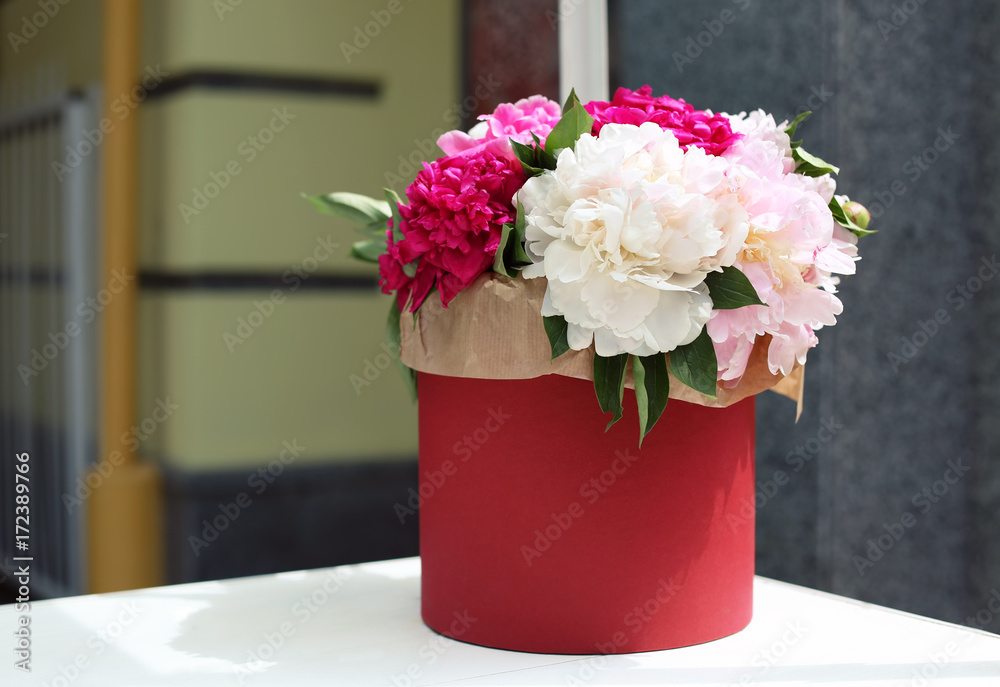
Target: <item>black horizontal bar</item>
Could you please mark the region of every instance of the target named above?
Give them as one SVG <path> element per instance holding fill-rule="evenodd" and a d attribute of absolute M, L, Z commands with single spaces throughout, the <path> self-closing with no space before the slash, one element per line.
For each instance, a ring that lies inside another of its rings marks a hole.
<path fill-rule="evenodd" d="M 17 135 L 24 130 L 53 127 L 59 124 L 62 120 L 67 99 L 75 99 L 81 97 L 79 91 L 71 90 L 45 99 L 24 107 L 17 108 L 0 114 L 0 136 L 5 138 Z"/>
<path fill-rule="evenodd" d="M 205 70 L 199 70 L 166 77 L 162 82 L 147 88 L 147 99 L 153 99 L 194 88 L 237 91 L 275 91 L 302 94 L 374 99 L 380 97 L 381 87 L 378 82 L 371 80 L 339 79 L 297 75 Z"/>
<path fill-rule="evenodd" d="M 0 269 L 0 286 L 7 286 L 12 289 L 19 285 L 24 280 L 31 286 L 61 286 L 63 281 L 62 269 L 34 268 L 29 269 L 19 268 Z"/>
<path fill-rule="evenodd" d="M 148 290 L 199 291 L 254 291 L 278 289 L 291 291 L 306 290 L 374 290 L 378 288 L 377 279 L 373 277 L 296 272 L 290 270 L 280 273 L 236 272 L 216 272 L 178 273 L 143 270 L 138 275 L 140 289 Z"/>

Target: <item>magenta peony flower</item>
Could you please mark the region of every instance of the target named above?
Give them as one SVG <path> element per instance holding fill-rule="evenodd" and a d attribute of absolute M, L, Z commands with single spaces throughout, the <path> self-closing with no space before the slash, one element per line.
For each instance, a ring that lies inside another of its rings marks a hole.
<path fill-rule="evenodd" d="M 597 135 L 604 124 L 613 123 L 639 125 L 646 122 L 653 122 L 674 134 L 684 149 L 692 145 L 702 148 L 711 155 L 719 155 L 742 136 L 733 132 L 728 118 L 723 115 L 696 109 L 682 99 L 674 99 L 668 96 L 653 97 L 651 87 L 646 85 L 635 91 L 624 88 L 618 88 L 611 102 L 595 101 L 588 102 L 584 107 L 595 119 L 593 134 Z"/>
<path fill-rule="evenodd" d="M 499 105 L 492 114 L 479 116 L 480 122 L 467 133 L 457 130 L 447 132 L 438 138 L 437 145 L 448 155 L 466 155 L 475 154 L 487 147 L 498 155 L 510 150 L 509 140 L 513 139 L 523 144 L 531 145 L 533 132 L 543 142 L 561 117 L 561 110 L 559 104 L 539 94 L 513 103 L 504 103 Z"/>
<path fill-rule="evenodd" d="M 476 154 L 444 157 L 424 166 L 406 192 L 410 204 L 400 207 L 402 240 L 393 242 L 391 225 L 387 232 L 390 251 L 380 257 L 380 283 L 384 293 L 396 292 L 400 308 L 411 299 L 410 311 L 415 312 L 436 286 L 440 292 L 442 304 L 446 306 L 458 293 L 491 267 L 500 241 L 503 223 L 514 221 L 516 213 L 511 197 L 524 183 L 526 178 L 518 161 L 485 149 Z M 403 267 L 415 262 L 415 273 L 412 277 L 406 274 Z"/>

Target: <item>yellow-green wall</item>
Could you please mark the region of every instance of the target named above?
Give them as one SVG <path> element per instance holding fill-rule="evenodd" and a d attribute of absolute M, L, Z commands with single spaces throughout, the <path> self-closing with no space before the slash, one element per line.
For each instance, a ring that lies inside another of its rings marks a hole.
<path fill-rule="evenodd" d="M 272 459 L 293 438 L 307 447 L 297 462 L 407 458 L 416 455 L 416 412 L 393 365 L 381 371 L 387 359 L 380 347 L 390 300 L 376 291 L 296 289 L 289 270 L 317 267 L 313 275 L 375 276 L 372 268 L 347 259 L 350 242 L 359 238 L 344 221 L 317 214 L 298 194 L 346 190 L 379 195 L 389 173 L 398 174 L 399 155 L 408 156 L 440 129 L 455 125 L 445 117 L 459 97 L 459 10 L 457 1 L 400 2 L 400 11 L 348 62 L 340 44 L 355 41 L 355 28 L 386 17 L 387 2 L 244 1 L 219 17 L 218 3 L 184 0 L 145 3 L 144 65 L 172 75 L 216 70 L 375 81 L 381 89 L 378 99 L 283 92 L 191 89 L 152 99 L 142 107 L 140 255 L 143 269 L 172 274 L 247 272 L 286 275 L 275 303 L 269 290 L 143 290 L 140 317 L 141 368 L 138 417 L 146 417 L 157 400 L 168 397 L 181 408 L 147 441 L 146 449 L 172 466 L 190 470 L 244 469 Z M 228 168 L 240 171 L 194 215 L 195 195 Z M 251 158 L 248 138 L 273 123 L 283 128 Z M 261 323 L 243 342 L 240 321 Z M 341 244 L 332 256 L 316 241 Z"/>
<path fill-rule="evenodd" d="M 378 98 L 282 91 L 191 88 L 152 96 L 133 108 L 122 93 L 123 110 L 104 115 L 137 117 L 140 124 L 138 238 L 141 270 L 170 275 L 231 272 L 282 275 L 316 258 L 316 275 L 375 278 L 376 270 L 346 257 L 351 242 L 360 238 L 346 222 L 316 213 L 299 195 L 344 190 L 380 195 L 388 174 L 413 178 L 399 158 L 430 159 L 435 135 L 457 125 L 460 102 L 460 9 L 458 0 L 294 0 L 148 0 L 143 3 L 142 56 L 135 75 L 158 74 L 170 79 L 195 72 L 222 71 L 375 82 Z M 376 289 L 295 289 L 291 277 L 277 284 L 284 299 L 244 343 L 225 339 L 271 295 L 269 289 L 140 289 L 136 418 L 148 418 L 159 400 L 169 399 L 181 407 L 140 444 L 139 452 L 184 470 L 248 469 L 274 457 L 284 440 L 297 439 L 308 447 L 300 462 L 407 458 L 416 455 L 416 412 L 393 366 L 358 391 L 358 381 L 385 362 L 380 345 L 390 300 Z M 39 74 L 56 73 L 68 87 L 81 89 L 101 82 L 103 3 L 99 0 L 54 0 L 60 9 L 15 53 L 6 40 L 0 70 L 6 87 L 40 83 Z M 0 4 L 0 27 L 5 37 L 40 10 L 37 0 L 15 0 Z M 181 203 L 194 207 L 195 188 L 202 190 L 233 163 L 240 170 L 198 214 L 181 212 Z M 273 123 L 276 111 L 289 115 L 271 141 L 250 160 L 246 141 Z M 329 257 L 316 241 L 341 244 Z M 151 93 L 160 84 L 147 80 Z M 34 399 L 44 406 L 44 392 Z"/>
<path fill-rule="evenodd" d="M 49 0 L 44 4 L 51 9 L 47 15 L 41 8 L 38 0 L 9 0 L 0 4 L 0 34 L 3 38 L 0 76 L 7 88 L 13 88 L 22 93 L 26 87 L 32 94 L 37 94 L 44 82 L 57 79 L 73 88 L 82 88 L 100 80 L 102 61 L 102 3 L 98 0 L 62 0 L 67 4 L 60 4 L 59 0 Z"/>

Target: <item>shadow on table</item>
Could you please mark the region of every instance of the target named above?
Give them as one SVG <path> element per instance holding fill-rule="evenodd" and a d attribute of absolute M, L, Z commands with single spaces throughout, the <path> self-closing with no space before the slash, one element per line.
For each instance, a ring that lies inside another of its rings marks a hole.
<path fill-rule="evenodd" d="M 523 679 L 523 684 L 563 684 L 589 666 L 590 679 L 601 677 L 638 685 L 692 684 L 852 683 L 866 685 L 889 680 L 917 684 L 937 678 L 1000 678 L 1000 661 L 951 661 L 940 666 L 931 662 L 886 664 L 866 663 L 803 665 L 651 668 L 646 658 L 661 653 L 608 655 L 603 657 L 526 654 L 476 647 L 432 634 L 419 618 L 419 569 L 402 561 L 389 561 L 360 569 L 351 567 L 233 580 L 203 595 L 199 587 L 162 588 L 162 596 L 176 596 L 177 604 L 199 602 L 200 606 L 179 623 L 169 644 L 173 651 L 208 660 L 219 673 L 219 661 L 227 662 L 237 677 L 265 673 L 296 673 L 320 669 L 331 678 L 350 674 L 367 684 L 379 674 L 388 685 L 390 675 L 418 662 L 424 669 L 421 684 L 436 684 L 441 680 L 466 685 L 507 687 Z M 435 642 L 465 649 L 459 660 L 423 664 L 417 656 Z M 397 578 L 401 583 L 385 585 L 386 577 Z M 350 593 L 340 593 L 348 585 Z"/>

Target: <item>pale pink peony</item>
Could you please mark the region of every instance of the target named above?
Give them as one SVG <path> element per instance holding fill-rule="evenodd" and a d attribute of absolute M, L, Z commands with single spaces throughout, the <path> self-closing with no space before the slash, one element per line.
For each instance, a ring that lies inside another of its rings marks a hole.
<path fill-rule="evenodd" d="M 744 375 L 753 344 L 760 335 L 771 334 L 767 364 L 772 373 L 790 374 L 796 363 L 804 364 L 808 350 L 818 342 L 815 331 L 835 323 L 843 305 L 834 294 L 838 280 L 833 273 L 854 274 L 857 255 L 855 236 L 835 223 L 828 206 L 836 185 L 829 176 L 813 178 L 795 174 L 788 137 L 770 115 L 759 112 L 732 117 L 733 129 L 744 136 L 722 155 L 733 164 L 728 175 L 749 215 L 750 231 L 735 264 L 745 273 L 767 306 L 750 306 L 734 310 L 715 310 L 707 325 L 719 362 L 719 379 L 731 387 Z"/>
<path fill-rule="evenodd" d="M 448 155 L 471 155 L 488 147 L 498 155 L 510 150 L 510 139 L 529 146 L 533 142 L 532 133 L 543 142 L 561 117 L 561 110 L 559 104 L 543 96 L 537 95 L 511 103 L 504 103 L 499 105 L 492 114 L 479 116 L 480 123 L 473 127 L 468 133 L 457 130 L 447 132 L 438 138 L 437 145 Z"/>

